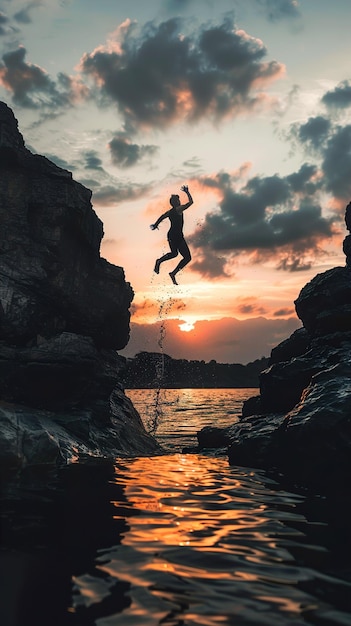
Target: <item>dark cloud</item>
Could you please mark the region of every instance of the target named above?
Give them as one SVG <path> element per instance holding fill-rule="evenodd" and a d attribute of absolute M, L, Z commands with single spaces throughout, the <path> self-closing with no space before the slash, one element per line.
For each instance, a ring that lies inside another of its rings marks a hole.
<path fill-rule="evenodd" d="M 299 8 L 299 4 L 297 0 L 256 0 L 256 3 L 260 5 L 263 9 L 267 17 L 270 21 L 275 22 L 285 19 L 295 19 L 301 16 Z"/>
<path fill-rule="evenodd" d="M 322 116 L 310 117 L 307 122 L 303 124 L 293 126 L 292 131 L 292 135 L 296 137 L 301 143 L 306 144 L 315 149 L 319 149 L 328 137 L 331 131 L 331 122 L 329 119 Z"/>
<path fill-rule="evenodd" d="M 86 152 L 83 156 L 85 163 L 84 167 L 86 168 L 84 169 L 90 169 L 94 170 L 103 171 L 102 162 L 101 158 L 99 157 L 97 152 L 93 150 L 91 150 Z"/>
<path fill-rule="evenodd" d="M 39 92 L 53 93 L 54 89 L 54 85 L 45 71 L 37 65 L 27 64 L 25 61 L 26 50 L 22 46 L 15 51 L 4 54 L 2 58 L 3 62 L 0 66 L 0 82 L 13 93 L 13 101 L 26 107 L 37 107 L 38 101 L 33 98 L 32 94 Z"/>
<path fill-rule="evenodd" d="M 28 24 L 32 22 L 32 18 L 31 15 L 32 10 L 38 7 L 42 4 L 41 0 L 33 0 L 35 1 L 29 3 L 22 9 L 16 13 L 14 15 L 14 20 L 22 24 Z"/>
<path fill-rule="evenodd" d="M 236 309 L 239 313 L 246 316 L 263 315 L 267 313 L 266 309 L 258 304 L 256 303 L 258 302 L 250 301 L 251 299 L 246 299 L 249 301 L 239 304 L 238 305 Z"/>
<path fill-rule="evenodd" d="M 229 174 L 222 173 L 212 179 L 202 179 L 203 185 L 217 186 L 222 196 L 218 207 L 206 215 L 204 225 L 196 229 L 189 239 L 194 248 L 199 250 L 204 260 L 202 267 L 192 265 L 195 270 L 206 272 L 211 273 L 211 264 L 206 265 L 206 258 L 220 252 L 226 256 L 228 261 L 243 252 L 250 253 L 252 263 L 275 259 L 277 268 L 294 271 L 308 268 L 310 261 L 305 260 L 315 253 L 321 254 L 318 243 L 321 238 L 329 239 L 333 236 L 332 218 L 324 218 L 314 195 L 323 187 L 321 182 L 315 175 L 318 168 L 305 164 L 297 173 L 283 178 L 277 175 L 266 177 L 255 177 L 249 180 L 240 191 L 236 190 Z"/>
<path fill-rule="evenodd" d="M 336 127 L 323 152 L 323 158 L 322 167 L 325 178 L 326 189 L 332 193 L 335 197 L 347 200 L 351 195 L 351 125 L 347 125 L 343 127 Z"/>
<path fill-rule="evenodd" d="M 195 156 L 192 157 L 183 162 L 183 165 L 185 168 L 194 169 L 196 170 L 199 169 L 201 161 L 200 161 L 199 157 Z"/>
<path fill-rule="evenodd" d="M 7 33 L 7 29 L 8 21 L 9 21 L 6 15 L 0 11 L 0 36 L 8 34 Z"/>
<path fill-rule="evenodd" d="M 51 110 L 51 116 L 58 114 L 63 109 L 71 105 L 77 100 L 82 97 L 87 97 L 88 91 L 81 83 L 62 73 L 59 74 L 56 83 L 50 78 L 46 71 L 39 66 L 25 62 L 26 49 L 22 46 L 17 49 L 4 54 L 0 63 L 0 82 L 6 89 L 12 93 L 12 97 L 14 102 L 19 105 L 28 108 L 42 108 Z"/>
<path fill-rule="evenodd" d="M 306 123 L 298 125 L 294 124 L 290 135 L 304 146 L 306 150 L 312 152 L 314 156 L 319 157 L 321 171 L 323 175 L 322 185 L 325 190 L 333 194 L 337 199 L 347 200 L 351 194 L 351 125 L 342 126 L 323 116 L 316 116 L 308 119 Z"/>
<path fill-rule="evenodd" d="M 316 173 L 316 166 L 314 165 L 305 163 L 301 167 L 299 171 L 291 174 L 286 177 L 286 179 L 290 187 L 292 192 L 297 194 L 302 193 L 312 196 L 316 190 L 316 184 L 314 180 Z"/>
<path fill-rule="evenodd" d="M 292 272 L 305 271 L 311 269 L 312 265 L 312 260 L 305 260 L 297 251 L 291 250 L 290 254 L 280 259 L 279 263 L 277 265 L 277 269 Z"/>
<path fill-rule="evenodd" d="M 158 150 L 157 146 L 151 145 L 140 145 L 133 143 L 126 137 L 121 134 L 114 137 L 108 144 L 111 154 L 112 162 L 116 165 L 123 168 L 128 168 L 133 166 L 146 157 L 152 157 Z"/>
<path fill-rule="evenodd" d="M 351 82 L 346 80 L 342 82 L 333 90 L 327 91 L 322 98 L 321 102 L 329 108 L 343 109 L 347 108 L 351 106 Z"/>
<path fill-rule="evenodd" d="M 135 26 L 129 22 L 120 27 L 116 41 L 83 56 L 80 66 L 81 71 L 95 80 L 97 90 L 116 104 L 128 123 L 135 125 L 162 127 L 178 120 L 192 121 L 203 118 L 218 121 L 229 115 L 233 116 L 261 104 L 262 94 L 258 92 L 258 83 L 262 88 L 282 74 L 284 68 L 279 62 L 265 60 L 267 52 L 261 41 L 250 36 L 241 30 L 236 30 L 232 22 L 227 19 L 219 26 L 208 28 L 204 27 L 188 36 L 182 32 L 183 24 L 180 19 L 171 19 L 158 25 L 151 23 L 146 25 L 139 36 L 135 32 Z"/>
<path fill-rule="evenodd" d="M 232 274 L 228 273 L 226 269 L 227 260 L 224 256 L 219 254 L 207 247 L 207 249 L 203 248 L 203 253 L 197 250 L 191 265 L 193 271 L 199 272 L 202 276 L 211 278 L 222 277 L 233 278 Z"/>
<path fill-rule="evenodd" d="M 282 308 L 275 311 L 274 310 L 273 316 L 276 317 L 289 317 L 293 315 L 294 313 L 294 309 L 292 308 Z"/>
<path fill-rule="evenodd" d="M 149 185 L 137 185 L 133 184 L 129 185 L 119 185 L 109 185 L 103 186 L 96 190 L 93 195 L 93 203 L 102 206 L 109 206 L 112 204 L 118 204 L 122 202 L 131 201 L 143 196 L 149 191 Z"/>

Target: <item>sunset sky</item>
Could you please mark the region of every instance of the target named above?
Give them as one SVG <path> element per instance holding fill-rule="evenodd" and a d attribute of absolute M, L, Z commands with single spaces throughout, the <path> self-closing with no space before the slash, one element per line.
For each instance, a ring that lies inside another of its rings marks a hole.
<path fill-rule="evenodd" d="M 100 255 L 122 268 L 135 293 L 132 309 L 131 340 L 122 354 L 131 356 L 140 350 L 162 350 L 174 357 L 245 363 L 270 354 L 271 349 L 302 325 L 295 313 L 294 302 L 303 286 L 318 273 L 346 262 L 341 246 L 345 235 L 344 210 L 351 197 L 351 70 L 351 0 L 51 0 L 0 0 L 0 98 L 13 109 L 28 148 L 72 172 L 75 179 L 93 191 L 92 206 L 105 225 Z M 148 226 L 169 208 L 169 196 L 174 192 L 187 200 L 180 187 L 187 183 L 195 202 L 186 212 L 184 231 L 192 253 L 192 262 L 177 277 L 179 286 L 172 285 L 168 274 L 179 260 L 162 265 L 159 276 L 153 273 L 155 259 L 167 251 L 167 222 L 152 232 Z"/>

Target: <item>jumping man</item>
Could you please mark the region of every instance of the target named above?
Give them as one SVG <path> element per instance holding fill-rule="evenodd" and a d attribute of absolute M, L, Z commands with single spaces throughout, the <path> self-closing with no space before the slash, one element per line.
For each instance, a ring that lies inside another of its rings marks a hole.
<path fill-rule="evenodd" d="M 188 188 L 189 187 L 184 185 L 180 188 L 188 195 L 188 202 L 181 206 L 179 195 L 171 195 L 170 202 L 172 208 L 159 217 L 155 223 L 149 227 L 154 231 L 165 218 L 169 218 L 171 224 L 167 236 L 168 242 L 170 247 L 170 251 L 157 260 L 153 271 L 159 275 L 160 264 L 175 257 L 179 254 L 183 257 L 173 271 L 169 273 L 172 281 L 176 286 L 178 284 L 174 276 L 191 261 L 191 254 L 188 246 L 184 238 L 183 229 L 184 219 L 183 212 L 193 204 L 193 200 Z"/>

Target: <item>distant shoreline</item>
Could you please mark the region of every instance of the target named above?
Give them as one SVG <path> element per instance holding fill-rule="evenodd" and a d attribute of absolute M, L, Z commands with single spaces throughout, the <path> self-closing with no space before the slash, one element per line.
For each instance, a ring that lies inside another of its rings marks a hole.
<path fill-rule="evenodd" d="M 127 392 L 129 388 L 130 389 L 152 389 L 156 390 L 161 389 L 217 389 L 215 390 L 224 389 L 259 389 L 259 385 L 248 385 L 244 386 L 234 385 L 228 386 L 230 385 L 224 386 L 225 385 L 213 386 L 197 385 L 187 386 L 174 384 L 172 385 L 168 384 L 166 385 L 158 385 L 142 386 L 138 385 L 134 386 L 129 386 L 124 388 Z"/>
<path fill-rule="evenodd" d="M 209 362 L 193 360 L 174 359 L 168 355 L 161 353 L 142 351 L 133 358 L 126 359 L 125 366 L 120 372 L 120 380 L 125 389 L 168 389 L 232 389 L 259 388 L 259 374 L 268 367 L 269 359 L 264 357 L 246 365 L 236 363 L 232 364 L 217 363 L 214 359 Z"/>

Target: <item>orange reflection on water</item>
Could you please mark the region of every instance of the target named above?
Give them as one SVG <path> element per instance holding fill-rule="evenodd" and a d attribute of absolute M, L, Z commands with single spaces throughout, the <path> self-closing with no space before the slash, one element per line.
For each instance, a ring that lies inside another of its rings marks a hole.
<path fill-rule="evenodd" d="M 257 610 L 280 612 L 295 616 L 300 613 L 302 605 L 298 598 L 286 595 L 287 585 L 292 584 L 295 591 L 300 573 L 292 562 L 291 555 L 282 544 L 281 536 L 284 532 L 282 522 L 270 514 L 270 506 L 277 493 L 268 489 L 259 473 L 230 468 L 226 459 L 186 454 L 175 454 L 149 458 L 118 460 L 115 467 L 115 482 L 121 486 L 121 499 L 114 502 L 116 517 L 126 521 L 127 527 L 117 544 L 100 557 L 97 567 L 107 576 L 129 584 L 130 605 L 120 615 L 104 621 L 103 626 L 112 626 L 133 624 L 153 625 L 171 615 L 181 614 L 188 625 L 232 623 L 232 616 L 241 616 L 246 609 L 251 613 L 253 601 Z M 225 599 L 225 618 L 223 605 Z"/>
<path fill-rule="evenodd" d="M 247 507 L 251 497 L 238 478 L 231 474 L 230 490 L 223 480 L 222 465 L 228 473 L 227 460 L 203 456 L 178 454 L 154 458 L 139 458 L 128 462 L 128 481 L 120 479 L 121 462 L 116 469 L 116 482 L 123 483 L 124 493 L 132 514 L 128 519 L 129 530 L 123 538 L 123 545 L 138 546 L 138 550 L 149 552 L 153 543 L 164 549 L 174 547 L 189 547 L 201 552 L 210 549 L 212 554 L 225 553 L 233 549 L 232 543 L 236 533 L 245 534 L 268 545 L 271 550 L 275 548 L 271 539 L 259 532 L 266 519 L 264 514 L 266 506 L 261 503 Z M 148 563 L 148 567 L 161 567 L 176 570 L 183 575 L 194 575 L 193 568 L 161 562 Z M 243 546 L 237 549 L 245 559 L 259 562 L 262 557 L 261 551 Z M 235 571 L 225 569 L 224 573 L 217 572 L 217 576 L 231 577 Z M 207 573 L 204 569 L 200 575 L 206 577 Z M 114 503 L 118 511 L 119 502 Z"/>

